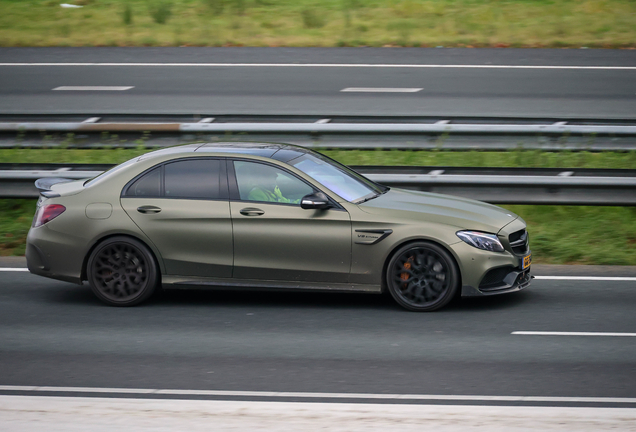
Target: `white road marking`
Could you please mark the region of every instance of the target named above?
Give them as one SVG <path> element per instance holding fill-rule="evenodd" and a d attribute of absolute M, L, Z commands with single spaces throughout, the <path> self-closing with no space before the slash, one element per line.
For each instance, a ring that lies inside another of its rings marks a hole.
<path fill-rule="evenodd" d="M 134 88 L 134 86 L 60 86 L 52 89 L 54 91 L 125 91 Z"/>
<path fill-rule="evenodd" d="M 161 400 L 19 396 L 0 396 L 2 430 L 6 432 L 24 432 L 44 430 L 48 432 L 73 432 L 77 431 L 108 432 L 119 429 L 129 432 L 172 431 L 248 431 L 253 430 L 278 432 L 327 430 L 331 431 L 372 432 L 380 431 L 419 432 L 424 430 L 440 432 L 471 431 L 479 432 L 564 431 L 636 430 L 636 408 L 545 407 L 389 404 L 355 404 L 288 402 L 185 400 Z"/>
<path fill-rule="evenodd" d="M 535 279 L 540 280 L 555 280 L 592 281 L 636 281 L 636 277 L 608 277 L 586 276 L 535 276 Z"/>
<path fill-rule="evenodd" d="M 391 394 L 302 392 L 245 391 L 209 390 L 161 389 L 126 388 L 84 387 L 21 386 L 8 385 L 0 385 L 0 391 L 39 392 L 45 392 L 97 394 L 112 393 L 112 394 L 157 395 L 202 396 L 229 397 L 294 398 L 351 399 L 386 400 L 415 400 L 448 401 L 506 402 L 538 402 L 561 403 L 581 403 L 636 404 L 636 398 L 598 397 L 566 397 L 544 396 L 497 396 L 475 395 L 442 395 L 420 394 Z"/>
<path fill-rule="evenodd" d="M 362 87 L 351 87 L 340 90 L 340 92 L 359 92 L 380 93 L 415 93 L 424 89 L 422 88 L 384 88 Z"/>
<path fill-rule="evenodd" d="M 515 331 L 510 334 L 517 335 L 528 335 L 551 336 L 595 336 L 618 337 L 636 337 L 636 333 L 623 333 L 601 332 L 567 332 L 545 331 Z"/>
<path fill-rule="evenodd" d="M 0 272 L 4 271 L 5 272 L 26 272 L 30 271 L 26 268 L 0 268 Z"/>
<path fill-rule="evenodd" d="M 309 67 L 319 68 L 323 67 L 328 68 L 420 68 L 443 69 L 536 69 L 591 70 L 636 70 L 636 66 L 568 66 L 546 65 L 541 66 L 537 65 L 453 65 L 431 64 L 348 64 L 326 63 L 258 63 L 0 63 L 0 67 L 5 66 L 63 66 L 72 67 L 76 66 L 137 67 L 255 67 L 281 67 L 298 68 Z"/>

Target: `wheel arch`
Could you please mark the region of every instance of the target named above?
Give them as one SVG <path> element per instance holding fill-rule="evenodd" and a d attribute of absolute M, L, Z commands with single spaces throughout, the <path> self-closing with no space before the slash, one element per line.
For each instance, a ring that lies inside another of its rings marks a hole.
<path fill-rule="evenodd" d="M 386 281 L 386 274 L 389 262 L 390 262 L 398 250 L 407 245 L 415 243 L 421 243 L 421 242 L 433 244 L 445 250 L 450 256 L 456 266 L 459 277 L 459 281 L 458 281 L 460 289 L 458 291 L 461 295 L 462 277 L 462 268 L 453 250 L 446 245 L 437 241 L 427 238 L 413 238 L 401 242 L 393 246 L 386 258 L 383 264 L 381 279 L 381 287 L 383 294 L 388 289 Z"/>
<path fill-rule="evenodd" d="M 108 239 L 116 237 L 128 237 L 137 241 L 138 241 L 147 247 L 159 270 L 159 284 L 161 284 L 161 277 L 164 272 L 163 264 L 153 246 L 144 239 L 129 233 L 110 233 L 105 235 L 94 240 L 94 241 L 84 256 L 81 269 L 81 280 L 83 281 L 87 280 L 87 268 L 89 257 L 98 246 Z"/>

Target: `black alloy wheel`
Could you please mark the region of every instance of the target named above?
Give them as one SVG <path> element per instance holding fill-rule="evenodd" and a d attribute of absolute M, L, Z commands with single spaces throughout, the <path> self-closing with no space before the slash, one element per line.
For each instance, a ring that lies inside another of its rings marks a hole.
<path fill-rule="evenodd" d="M 454 298 L 459 286 L 459 272 L 454 260 L 446 250 L 435 244 L 427 242 L 410 243 L 401 248 L 394 254 L 387 267 L 386 276 L 386 283 L 393 298 L 403 307 L 412 311 L 431 311 L 436 310 L 446 305 Z"/>
<path fill-rule="evenodd" d="M 139 304 L 151 296 L 155 290 L 159 279 L 157 266 L 154 257 L 147 247 L 137 240 L 126 237 L 113 237 L 98 245 L 90 255 L 87 266 L 88 281 L 94 294 L 104 303 L 115 306 L 131 306 Z"/>

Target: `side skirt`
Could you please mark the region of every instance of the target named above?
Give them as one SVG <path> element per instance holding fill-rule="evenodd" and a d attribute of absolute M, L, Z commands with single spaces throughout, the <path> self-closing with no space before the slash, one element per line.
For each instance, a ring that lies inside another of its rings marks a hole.
<path fill-rule="evenodd" d="M 245 289 L 282 290 L 318 291 L 339 292 L 349 292 L 382 293 L 381 285 L 354 284 L 309 282 L 289 281 L 257 280 L 221 278 L 209 278 L 186 276 L 162 275 L 162 284 L 165 289 L 195 289 L 199 288 Z"/>

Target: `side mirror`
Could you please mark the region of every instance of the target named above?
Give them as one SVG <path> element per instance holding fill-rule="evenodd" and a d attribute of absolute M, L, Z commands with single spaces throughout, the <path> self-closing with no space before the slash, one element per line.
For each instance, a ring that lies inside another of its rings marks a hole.
<path fill-rule="evenodd" d="M 328 198 L 325 194 L 321 192 L 311 194 L 304 196 L 301 200 L 301 209 L 315 209 L 317 210 L 322 209 L 328 209 L 332 206 Z"/>

